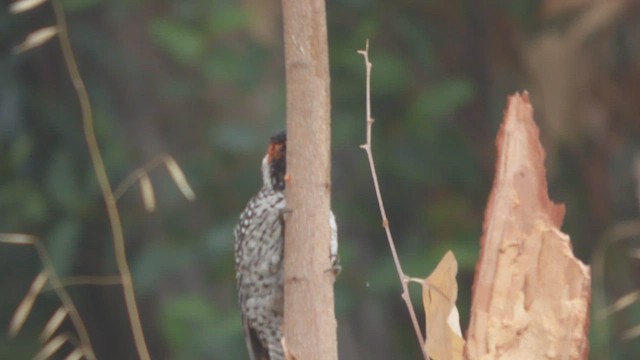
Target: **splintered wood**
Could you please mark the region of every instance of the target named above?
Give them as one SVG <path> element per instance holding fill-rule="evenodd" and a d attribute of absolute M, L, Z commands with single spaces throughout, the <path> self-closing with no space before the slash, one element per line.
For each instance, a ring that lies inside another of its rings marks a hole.
<path fill-rule="evenodd" d="M 464 357 L 471 359 L 586 359 L 588 351 L 587 337 L 589 317 L 590 289 L 590 269 L 573 256 L 569 237 L 560 231 L 565 211 L 564 206 L 553 203 L 548 197 L 544 163 L 544 151 L 539 141 L 539 131 L 533 120 L 533 110 L 526 93 L 510 96 L 497 141 L 498 156 L 493 187 L 485 214 L 480 256 L 474 281 L 472 310 Z"/>

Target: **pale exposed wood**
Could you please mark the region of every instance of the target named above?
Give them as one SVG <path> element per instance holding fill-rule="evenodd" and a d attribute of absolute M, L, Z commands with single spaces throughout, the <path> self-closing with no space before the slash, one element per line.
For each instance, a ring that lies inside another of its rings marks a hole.
<path fill-rule="evenodd" d="M 286 190 L 287 206 L 291 211 L 286 214 L 285 241 L 285 300 L 284 334 L 288 349 L 295 358 L 308 360 L 321 359 L 337 359 L 337 345 L 333 290 L 334 274 L 330 270 L 330 229 L 329 225 L 330 193 L 330 103 L 328 53 L 325 4 L 323 0 L 300 1 L 296 0 L 282 0 L 283 10 L 287 88 L 287 186 Z"/>
<path fill-rule="evenodd" d="M 472 311 L 465 352 L 467 359 L 585 359 L 588 351 L 587 337 L 591 291 L 589 268 L 573 256 L 569 237 L 560 231 L 565 211 L 564 206 L 553 203 L 548 196 L 544 165 L 544 151 L 539 141 L 539 131 L 533 120 L 533 110 L 526 93 L 511 96 L 497 140 L 498 153 L 495 178 L 485 216 L 480 258 L 474 283 Z"/>

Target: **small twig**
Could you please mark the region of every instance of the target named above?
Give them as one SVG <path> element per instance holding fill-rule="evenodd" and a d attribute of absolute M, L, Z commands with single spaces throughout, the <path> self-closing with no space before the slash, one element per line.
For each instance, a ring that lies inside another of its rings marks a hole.
<path fill-rule="evenodd" d="M 382 225 L 385 230 L 390 248 L 403 291 L 401 296 L 405 302 L 422 352 L 425 360 L 429 360 L 424 344 L 425 340 L 422 333 L 413 305 L 410 298 L 408 287 L 409 277 L 403 272 L 392 235 L 383 202 L 372 153 L 371 148 L 371 139 L 372 127 L 374 120 L 371 115 L 370 81 L 372 64 L 369 60 L 368 53 L 369 44 L 367 39 L 365 50 L 359 50 L 358 53 L 364 56 L 366 68 L 366 143 L 360 146 L 366 151 L 374 184 L 376 194 L 382 219 Z"/>
<path fill-rule="evenodd" d="M 121 277 L 123 291 L 131 329 L 138 354 L 141 360 L 149 360 L 150 356 L 146 343 L 135 296 L 132 277 L 128 262 L 122 225 L 114 194 L 109 180 L 94 129 L 93 115 L 88 94 L 77 65 L 70 42 L 63 8 L 60 0 L 53 0 L 52 3 L 59 29 L 59 39 L 65 62 L 80 104 L 84 133 L 93 167 L 104 199 L 112 233 L 116 263 Z"/>
<path fill-rule="evenodd" d="M 64 278 L 60 278 L 60 285 L 64 287 L 83 285 L 108 286 L 115 285 L 120 285 L 122 284 L 120 276 L 108 276 L 73 276 Z M 53 284 L 45 290 L 56 290 Z"/>

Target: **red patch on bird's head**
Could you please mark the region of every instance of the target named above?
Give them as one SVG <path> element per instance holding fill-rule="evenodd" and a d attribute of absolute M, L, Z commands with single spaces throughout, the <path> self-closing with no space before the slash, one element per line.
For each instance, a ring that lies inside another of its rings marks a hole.
<path fill-rule="evenodd" d="M 276 135 L 271 138 L 267 153 L 268 155 L 268 159 L 269 165 L 280 160 L 284 160 L 286 156 L 286 132 L 282 132 Z"/>
<path fill-rule="evenodd" d="M 269 167 L 269 174 L 271 185 L 274 190 L 282 191 L 285 187 L 285 181 L 284 179 L 286 171 L 286 132 L 282 132 L 271 137 L 267 152 L 267 159 Z"/>
<path fill-rule="evenodd" d="M 284 158 L 286 154 L 286 148 L 284 143 L 270 143 L 268 149 L 268 160 L 269 164 Z"/>

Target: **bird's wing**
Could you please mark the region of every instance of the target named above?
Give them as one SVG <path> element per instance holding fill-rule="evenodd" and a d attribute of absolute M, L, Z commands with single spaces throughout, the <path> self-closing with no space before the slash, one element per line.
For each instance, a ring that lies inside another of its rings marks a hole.
<path fill-rule="evenodd" d="M 254 330 L 251 329 L 245 316 L 243 314 L 242 319 L 244 334 L 249 356 L 249 360 L 269 360 L 268 350 L 263 347 Z"/>

